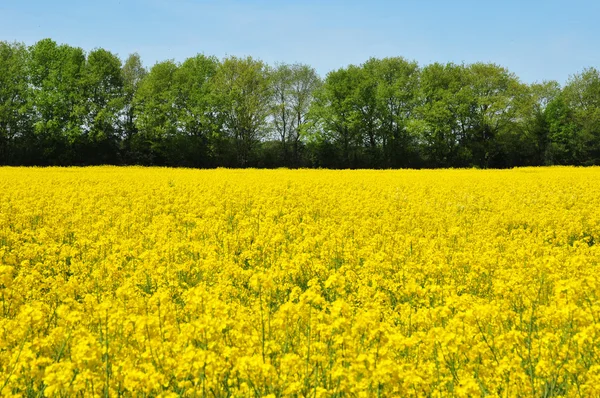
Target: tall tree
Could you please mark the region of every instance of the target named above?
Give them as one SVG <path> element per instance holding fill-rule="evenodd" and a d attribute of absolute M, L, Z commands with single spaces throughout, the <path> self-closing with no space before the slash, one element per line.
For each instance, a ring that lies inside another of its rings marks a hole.
<path fill-rule="evenodd" d="M 22 162 L 26 160 L 14 156 L 15 139 L 29 131 L 28 104 L 29 98 L 27 64 L 27 50 L 24 44 L 0 42 L 0 165 L 15 162 Z"/>
<path fill-rule="evenodd" d="M 495 64 L 474 63 L 468 67 L 467 72 L 469 87 L 475 100 L 475 105 L 472 116 L 469 137 L 469 148 L 472 155 L 473 164 L 483 167 L 496 166 L 506 166 L 502 159 L 503 155 L 498 145 L 499 135 L 508 134 L 515 130 L 518 114 L 518 104 L 522 103 L 527 93 L 526 88 L 513 73 L 502 67 Z"/>
<path fill-rule="evenodd" d="M 415 116 L 415 112 L 418 102 L 420 71 L 417 63 L 413 61 L 408 61 L 401 57 L 379 59 L 371 59 L 365 63 L 364 67 L 368 73 L 377 77 L 377 101 L 381 143 L 384 156 L 382 165 L 389 167 L 400 167 L 410 165 L 416 151 L 416 140 L 408 127 L 410 122 Z"/>
<path fill-rule="evenodd" d="M 132 106 L 134 110 L 135 124 L 139 131 L 134 140 L 132 155 L 142 156 L 137 162 L 153 162 L 158 161 L 163 164 L 196 167 L 207 167 L 211 165 L 214 137 L 219 128 L 216 110 L 213 104 L 212 81 L 219 65 L 216 58 L 198 55 L 188 59 L 179 65 L 172 61 L 168 61 L 156 64 L 140 82 Z"/>
<path fill-rule="evenodd" d="M 166 147 L 166 142 L 177 133 L 179 123 L 174 85 L 175 81 L 175 76 L 178 66 L 174 61 L 164 61 L 154 65 L 148 74 L 140 83 L 133 102 L 136 126 L 139 131 L 136 138 L 134 151 L 139 157 L 134 162 L 146 164 L 168 164 L 168 151 Z"/>
<path fill-rule="evenodd" d="M 292 145 L 292 161 L 294 166 L 298 166 L 300 161 L 300 147 L 301 141 L 306 134 L 309 127 L 309 114 L 311 105 L 314 100 L 315 94 L 322 85 L 322 81 L 316 72 L 315 69 L 307 65 L 299 64 L 292 65 L 293 74 L 292 85 L 290 96 L 290 100 L 294 121 L 294 128 L 290 137 Z"/>
<path fill-rule="evenodd" d="M 135 162 L 135 159 L 140 157 L 134 153 L 135 145 L 134 141 L 138 132 L 135 120 L 136 113 L 134 103 L 134 97 L 142 81 L 147 74 L 147 70 L 144 67 L 139 54 L 133 53 L 128 56 L 123 65 L 121 73 L 123 78 L 123 101 L 120 119 L 121 125 L 121 130 L 123 134 L 122 149 L 122 155 L 125 163 L 130 163 Z"/>
<path fill-rule="evenodd" d="M 211 90 L 211 83 L 218 67 L 218 60 L 214 57 L 208 57 L 200 54 L 195 57 L 187 59 L 175 72 L 174 77 L 173 93 L 177 113 L 178 129 L 173 149 L 180 154 L 180 162 L 186 166 L 205 167 L 211 165 L 212 147 L 218 127 L 218 121 L 212 101 Z"/>
<path fill-rule="evenodd" d="M 82 49 L 64 45 L 58 45 L 50 39 L 44 39 L 33 45 L 30 49 L 30 61 L 29 65 L 30 81 L 32 89 L 31 104 L 35 112 L 33 117 L 36 142 L 31 144 L 38 147 L 35 156 L 41 164 L 70 164 L 72 160 L 72 155 L 69 150 L 71 144 L 81 136 L 84 123 L 86 100 L 82 82 L 85 66 L 85 55 Z"/>
<path fill-rule="evenodd" d="M 281 147 L 281 157 L 280 161 L 284 164 L 289 163 L 289 144 L 291 132 L 293 130 L 294 120 L 293 112 L 290 100 L 290 96 L 293 77 L 293 71 L 289 64 L 281 64 L 276 66 L 272 76 L 272 82 L 273 106 L 272 115 L 273 129 L 277 134 Z"/>
<path fill-rule="evenodd" d="M 377 92 L 379 82 L 376 70 L 376 61 L 372 59 L 364 65 L 358 66 L 350 65 L 347 69 L 351 83 L 351 114 L 350 119 L 352 124 L 352 128 L 356 133 L 360 146 L 365 149 L 366 158 L 361 160 L 361 167 L 367 164 L 377 167 L 380 163 L 381 134 L 380 121 L 380 108 L 378 103 Z"/>
<path fill-rule="evenodd" d="M 85 97 L 84 133 L 82 143 L 89 150 L 84 154 L 85 158 L 80 160 L 88 164 L 118 163 L 119 142 L 121 137 L 119 122 L 119 114 L 123 106 L 124 94 L 123 88 L 124 84 L 121 68 L 121 61 L 117 56 L 103 49 L 95 49 L 88 56 L 82 81 Z"/>
<path fill-rule="evenodd" d="M 298 166 L 300 161 L 300 148 L 302 136 L 306 126 L 308 113 L 312 102 L 315 90 L 320 86 L 321 82 L 319 77 L 314 69 L 307 65 L 297 64 L 280 64 L 275 69 L 272 80 L 273 94 L 273 112 L 272 116 L 274 129 L 281 143 L 282 164 L 288 166 Z"/>
<path fill-rule="evenodd" d="M 395 167 L 413 165 L 416 155 L 416 141 L 407 127 L 417 105 L 419 74 L 418 64 L 399 58 L 388 58 L 381 60 L 372 58 L 360 66 L 352 65 L 329 74 L 324 82 L 323 89 L 319 91 L 312 114 L 319 119 L 323 132 L 322 143 L 328 142 L 335 143 L 339 150 L 342 167 Z"/>
<path fill-rule="evenodd" d="M 548 158 L 551 164 L 562 165 L 576 164 L 580 165 L 585 156 L 585 143 L 579 133 L 578 128 L 575 122 L 574 111 L 565 97 L 564 92 L 562 92 L 549 103 L 546 111 L 548 126 L 548 132 L 550 144 L 550 148 L 548 154 Z"/>
<path fill-rule="evenodd" d="M 600 164 L 600 71 L 594 68 L 587 68 L 580 73 L 572 76 L 564 87 L 561 99 L 564 103 L 564 128 L 562 140 L 570 147 L 572 162 L 579 164 Z M 560 143 L 559 137 L 555 135 L 556 141 Z"/>
<path fill-rule="evenodd" d="M 362 146 L 362 140 L 358 130 L 356 121 L 355 92 L 357 85 L 357 75 L 355 67 L 336 70 L 328 73 L 321 88 L 316 92 L 314 101 L 310 111 L 312 123 L 316 127 L 313 139 L 317 143 L 317 147 L 328 148 L 332 145 L 335 150 L 334 159 L 331 159 L 330 149 L 323 153 L 325 157 L 321 156 L 318 162 L 319 166 L 332 167 L 357 167 Z"/>
<path fill-rule="evenodd" d="M 493 64 L 476 63 L 471 65 L 435 64 L 424 67 L 421 78 L 421 92 L 420 119 L 412 125 L 418 129 L 423 140 L 425 153 L 434 167 L 445 166 L 474 166 L 485 167 L 506 165 L 499 141 L 512 139 L 508 135 L 515 130 L 519 117 L 519 106 L 527 95 L 526 87 L 520 83 L 516 76 L 504 68 Z"/>
<path fill-rule="evenodd" d="M 469 83 L 464 66 L 450 63 L 446 64 L 435 63 L 425 66 L 421 73 L 419 96 L 419 104 L 416 110 L 418 116 L 410 122 L 409 126 L 412 132 L 419 135 L 426 164 L 430 167 L 457 167 L 469 165 L 471 158 L 466 147 L 469 127 L 472 122 L 472 110 L 476 103 L 471 91 L 467 89 Z"/>
<path fill-rule="evenodd" d="M 222 131 L 233 143 L 235 155 L 235 166 L 246 167 L 252 163 L 255 150 L 262 137 L 266 134 L 267 120 L 271 110 L 272 91 L 270 70 L 263 62 L 250 57 L 240 58 L 232 56 L 224 60 L 219 66 L 212 83 L 212 90 L 214 101 L 214 105 L 220 119 Z"/>
<path fill-rule="evenodd" d="M 527 165 L 539 165 L 550 164 L 550 141 L 548 117 L 548 105 L 561 93 L 560 85 L 553 80 L 540 83 L 535 83 L 526 87 L 527 93 L 519 98 L 521 99 L 510 106 L 516 106 L 516 117 L 517 121 L 512 128 L 499 137 L 506 166 Z"/>

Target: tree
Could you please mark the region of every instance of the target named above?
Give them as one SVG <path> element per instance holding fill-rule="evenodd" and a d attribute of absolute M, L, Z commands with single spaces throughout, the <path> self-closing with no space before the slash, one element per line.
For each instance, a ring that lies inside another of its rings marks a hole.
<path fill-rule="evenodd" d="M 71 164 L 73 155 L 70 151 L 70 145 L 81 136 L 84 123 L 86 100 L 82 82 L 85 66 L 85 55 L 82 49 L 63 45 L 58 46 L 55 42 L 49 39 L 45 39 L 38 42 L 30 48 L 29 76 L 32 90 L 31 95 L 31 105 L 34 110 L 33 119 L 35 138 L 30 144 L 34 152 L 32 156 L 36 163 L 47 164 Z"/>
<path fill-rule="evenodd" d="M 140 157 L 135 151 L 136 147 L 134 141 L 138 131 L 135 121 L 135 117 L 136 113 L 134 103 L 134 97 L 141 83 L 147 74 L 147 70 L 144 68 L 139 54 L 133 53 L 127 58 L 122 67 L 121 73 L 123 78 L 123 102 L 120 116 L 121 130 L 123 134 L 122 141 L 122 155 L 125 163 L 131 163 Z"/>
<path fill-rule="evenodd" d="M 272 116 L 273 130 L 277 133 L 281 146 L 281 157 L 280 161 L 283 165 L 289 163 L 289 146 L 290 136 L 294 127 L 294 117 L 290 99 L 291 88 L 293 79 L 293 72 L 291 67 L 286 64 L 280 64 L 274 70 L 272 78 L 272 83 L 273 105 Z"/>
<path fill-rule="evenodd" d="M 213 105 L 219 119 L 223 136 L 233 143 L 235 158 L 235 166 L 246 167 L 252 164 L 254 152 L 260 141 L 265 135 L 267 126 L 267 118 L 271 111 L 272 88 L 271 83 L 271 73 L 269 69 L 263 62 L 249 57 L 245 58 L 229 57 L 220 64 L 212 82 Z"/>
<path fill-rule="evenodd" d="M 27 50 L 24 44 L 0 42 L 0 164 L 6 164 L 16 162 L 24 162 L 25 159 L 16 158 L 14 154 L 15 140 L 30 131 L 28 102 L 29 98 L 27 64 Z"/>
<path fill-rule="evenodd" d="M 322 132 L 321 143 L 329 142 L 337 145 L 341 158 L 339 164 L 344 167 L 397 167 L 417 164 L 416 141 L 408 127 L 410 119 L 414 116 L 418 95 L 419 69 L 417 63 L 398 58 L 378 59 L 372 58 L 360 66 L 351 65 L 330 73 L 325 80 L 323 87 L 318 94 L 312 114 L 318 121 Z"/>
<path fill-rule="evenodd" d="M 420 118 L 412 127 L 422 136 L 424 152 L 431 166 L 456 166 L 503 167 L 507 165 L 500 141 L 508 142 L 516 138 L 510 134 L 516 131 L 520 116 L 519 111 L 521 105 L 527 97 L 527 89 L 514 75 L 504 68 L 493 64 L 476 63 L 468 66 L 451 64 L 433 64 L 424 68 L 421 77 L 421 104 L 419 108 Z"/>
<path fill-rule="evenodd" d="M 548 131 L 550 146 L 548 157 L 551 164 L 567 165 L 570 164 L 581 164 L 582 160 L 585 156 L 585 146 L 578 131 L 578 127 L 575 122 L 574 112 L 567 100 L 565 99 L 564 92 L 562 92 L 549 103 L 546 111 L 548 124 Z"/>
<path fill-rule="evenodd" d="M 430 167 L 457 167 L 469 165 L 471 158 L 467 148 L 468 131 L 473 116 L 471 112 L 476 103 L 472 93 L 468 88 L 468 81 L 464 65 L 446 64 L 435 63 L 424 67 L 421 73 L 419 96 L 419 104 L 416 110 L 417 117 L 410 122 L 410 128 L 413 133 L 419 136 L 426 163 Z"/>
<path fill-rule="evenodd" d="M 505 132 L 500 138 L 503 152 L 508 166 L 521 165 L 539 165 L 550 164 L 550 141 L 548 117 L 548 106 L 560 93 L 560 85 L 553 80 L 540 83 L 536 83 L 526 87 L 527 92 L 516 105 L 518 123 L 509 131 Z"/>
<path fill-rule="evenodd" d="M 418 102 L 420 71 L 417 63 L 413 61 L 408 61 L 401 57 L 379 59 L 371 59 L 363 65 L 368 74 L 375 76 L 377 80 L 376 99 L 377 103 L 380 131 L 380 138 L 384 157 L 383 165 L 387 167 L 397 167 L 408 166 L 414 158 L 416 140 L 408 127 L 411 120 L 415 117 L 415 113 Z"/>
<path fill-rule="evenodd" d="M 563 90 L 562 96 L 557 100 L 565 102 L 559 106 L 564 106 L 562 117 L 563 117 L 562 132 L 555 130 L 554 135 L 555 141 L 564 143 L 569 142 L 568 146 L 574 163 L 591 165 L 600 163 L 600 72 L 594 68 L 589 68 L 570 78 Z"/>
<path fill-rule="evenodd" d="M 298 166 L 300 161 L 300 145 L 301 141 L 306 134 L 309 128 L 309 114 L 311 105 L 314 100 L 315 94 L 322 85 L 322 81 L 316 72 L 315 69 L 307 65 L 297 64 L 292 65 L 293 75 L 290 99 L 291 106 L 294 119 L 294 128 L 290 137 L 292 144 L 292 157 L 293 165 Z"/>
<path fill-rule="evenodd" d="M 174 151 L 180 154 L 180 164 L 196 167 L 206 167 L 211 165 L 212 153 L 215 149 L 212 146 L 218 126 L 218 119 L 212 103 L 211 84 L 219 64 L 217 58 L 201 55 L 188 59 L 175 71 L 173 87 L 178 124 Z"/>
<path fill-rule="evenodd" d="M 119 121 L 119 113 L 123 107 L 124 93 L 124 82 L 121 70 L 121 61 L 117 56 L 103 49 L 95 49 L 88 55 L 81 83 L 86 98 L 83 128 L 82 144 L 88 151 L 82 151 L 85 158 L 80 160 L 87 164 L 102 164 L 107 163 L 114 164 L 119 162 L 119 143 L 121 136 Z"/>
<path fill-rule="evenodd" d="M 475 101 L 468 138 L 468 143 L 473 163 L 481 167 L 498 167 L 507 166 L 504 161 L 504 156 L 497 142 L 501 139 L 500 135 L 509 134 L 516 129 L 519 106 L 524 100 L 527 94 L 526 88 L 513 73 L 502 67 L 495 64 L 474 63 L 468 67 L 467 72 L 469 87 Z"/>
<path fill-rule="evenodd" d="M 288 166 L 298 166 L 300 161 L 299 150 L 303 133 L 306 127 L 308 113 L 316 89 L 320 86 L 321 82 L 314 69 L 307 65 L 297 64 L 281 64 L 276 67 L 272 77 L 273 97 L 273 104 L 272 117 L 274 130 L 276 131 L 281 144 L 281 164 Z"/>
<path fill-rule="evenodd" d="M 133 103 L 135 114 L 135 124 L 139 132 L 136 138 L 135 151 L 140 157 L 134 161 L 145 164 L 168 164 L 168 155 L 166 145 L 166 141 L 177 133 L 178 127 L 178 114 L 174 86 L 175 76 L 178 66 L 174 61 L 164 61 L 154 65 L 148 74 L 140 83 L 134 98 Z"/>
<path fill-rule="evenodd" d="M 360 150 L 362 146 L 361 137 L 357 129 L 354 91 L 357 86 L 357 76 L 356 69 L 348 67 L 329 72 L 322 86 L 315 94 L 315 100 L 310 110 L 312 123 L 315 127 L 312 140 L 319 146 L 330 147 L 330 143 L 335 147 L 323 152 L 328 159 L 323 158 L 318 160 L 318 164 L 328 167 L 356 167 L 360 156 Z M 331 152 L 334 148 L 335 155 Z"/>
<path fill-rule="evenodd" d="M 380 162 L 381 135 L 380 120 L 380 109 L 377 96 L 378 82 L 375 60 L 371 59 L 368 63 L 360 66 L 351 65 L 346 69 L 351 83 L 351 96 L 350 101 L 351 105 L 350 122 L 357 136 L 358 141 L 361 147 L 365 149 L 366 158 L 361 160 L 360 166 L 371 165 L 370 167 L 378 167 Z"/>

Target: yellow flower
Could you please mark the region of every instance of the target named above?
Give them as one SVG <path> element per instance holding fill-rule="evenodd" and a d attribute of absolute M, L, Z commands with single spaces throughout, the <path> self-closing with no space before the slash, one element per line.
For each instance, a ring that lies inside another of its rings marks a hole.
<path fill-rule="evenodd" d="M 597 349 L 600 342 L 600 209 L 600 168 L 561 167 L 494 171 L 466 170 L 408 171 L 242 170 L 177 170 L 153 168 L 94 167 L 90 168 L 0 168 L 0 395 L 91 396 L 395 396 L 600 396 L 600 366 Z"/>

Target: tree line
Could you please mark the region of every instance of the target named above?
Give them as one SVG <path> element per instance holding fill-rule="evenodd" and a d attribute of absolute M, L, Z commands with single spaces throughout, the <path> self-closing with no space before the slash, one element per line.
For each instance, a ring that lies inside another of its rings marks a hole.
<path fill-rule="evenodd" d="M 19 43 L 0 42 L 0 165 L 63 165 L 130 164 L 193 167 L 288 167 L 377 168 L 467 167 L 496 168 L 535 165 L 600 165 L 600 72 L 592 67 L 572 76 L 563 87 L 555 81 L 526 84 L 503 66 L 487 63 L 462 64 L 436 63 L 423 66 L 400 57 L 376 59 L 334 70 L 321 78 L 312 67 L 302 64 L 279 64 L 271 66 L 251 57 L 228 57 L 223 60 L 200 54 L 179 63 L 168 60 L 146 69 L 137 53 L 123 60 L 101 47 L 88 53 L 79 48 L 44 39 L 29 47 Z"/>

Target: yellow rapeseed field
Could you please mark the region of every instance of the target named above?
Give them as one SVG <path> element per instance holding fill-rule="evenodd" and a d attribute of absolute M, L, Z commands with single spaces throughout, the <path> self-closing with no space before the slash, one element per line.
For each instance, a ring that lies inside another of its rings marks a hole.
<path fill-rule="evenodd" d="M 0 396 L 232 396 L 236 397 L 327 396 L 491 396 L 600 396 L 600 168 L 545 168 L 498 171 L 458 170 L 425 171 L 195 170 L 101 167 L 93 168 L 0 168 Z"/>

